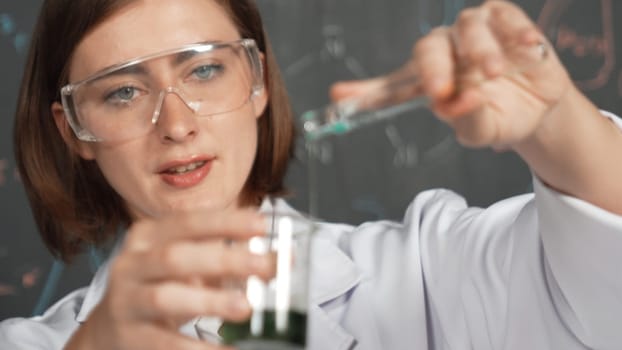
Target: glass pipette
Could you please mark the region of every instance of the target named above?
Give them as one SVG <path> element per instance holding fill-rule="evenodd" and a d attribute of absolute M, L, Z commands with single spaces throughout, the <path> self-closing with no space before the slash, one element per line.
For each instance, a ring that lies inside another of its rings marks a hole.
<path fill-rule="evenodd" d="M 399 79 L 386 81 L 370 91 L 361 96 L 332 103 L 325 107 L 304 112 L 301 117 L 302 126 L 306 140 L 317 140 L 330 135 L 344 134 L 361 126 L 393 117 L 405 112 L 428 106 L 429 99 L 423 95 L 418 77 L 414 75 L 408 75 Z M 515 69 L 506 72 L 501 76 L 507 76 L 525 71 L 534 65 L 543 62 L 548 55 L 549 48 L 542 41 L 532 46 L 518 46 L 512 49 L 514 54 L 520 53 L 519 57 L 526 60 L 526 64 L 517 64 Z M 481 79 L 477 81 L 470 81 L 467 85 L 477 85 L 487 81 L 487 79 Z"/>

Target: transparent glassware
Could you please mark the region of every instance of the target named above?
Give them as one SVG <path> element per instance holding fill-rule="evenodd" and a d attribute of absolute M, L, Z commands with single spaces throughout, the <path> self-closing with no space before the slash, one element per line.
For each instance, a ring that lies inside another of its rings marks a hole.
<path fill-rule="evenodd" d="M 428 106 L 429 102 L 428 98 L 423 95 L 419 79 L 416 75 L 407 75 L 398 78 L 388 80 L 361 96 L 332 103 L 322 108 L 307 111 L 302 114 L 299 121 L 307 141 L 318 140 L 330 135 L 341 135 L 368 124 L 390 118 L 408 111 Z M 531 46 L 527 45 L 511 47 L 512 54 L 518 57 L 519 62 L 515 64 L 515 68 L 504 73 L 503 76 L 507 76 L 525 71 L 545 60 L 548 55 L 549 47 L 541 41 Z M 486 82 L 487 78 L 468 82 L 468 85 L 476 85 Z"/>
<path fill-rule="evenodd" d="M 241 350 L 293 350 L 304 349 L 307 343 L 307 320 L 311 237 L 315 229 L 314 221 L 298 213 L 275 210 L 263 211 L 268 225 L 265 236 L 256 236 L 242 243 L 235 242 L 231 244 L 244 244 L 252 254 L 270 254 L 275 258 L 276 274 L 269 282 L 254 275 L 242 280 L 234 279 L 225 281 L 225 288 L 235 289 L 245 294 L 252 309 L 251 317 L 247 320 L 240 322 L 223 321 L 218 332 L 222 344 L 232 345 Z M 215 341 L 212 333 L 202 327 L 202 323 L 198 323 L 194 326 L 202 339 Z"/>

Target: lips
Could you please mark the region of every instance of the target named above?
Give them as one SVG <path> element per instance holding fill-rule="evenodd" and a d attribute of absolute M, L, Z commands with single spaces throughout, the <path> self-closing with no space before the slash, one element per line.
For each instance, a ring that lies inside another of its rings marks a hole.
<path fill-rule="evenodd" d="M 205 165 L 206 161 L 196 161 L 198 162 L 193 162 L 187 165 L 183 165 L 171 168 L 165 170 L 165 173 L 174 174 L 183 174 L 201 167 Z"/>
<path fill-rule="evenodd" d="M 186 160 L 178 160 L 166 163 L 159 168 L 157 172 L 165 183 L 176 188 L 186 188 L 194 186 L 200 183 L 208 174 L 211 169 L 214 158 L 208 157 L 196 157 Z"/>

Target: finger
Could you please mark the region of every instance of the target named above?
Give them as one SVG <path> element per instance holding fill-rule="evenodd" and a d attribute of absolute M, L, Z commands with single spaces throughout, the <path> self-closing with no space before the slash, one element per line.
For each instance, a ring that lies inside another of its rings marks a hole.
<path fill-rule="evenodd" d="M 399 104 L 413 99 L 423 94 L 422 90 L 416 75 L 413 60 L 399 69 L 387 75 L 367 80 L 361 81 L 342 82 L 334 85 L 332 93 L 334 101 L 349 103 L 360 112 L 361 111 L 380 109 Z"/>
<path fill-rule="evenodd" d="M 519 6 L 507 1 L 490 1 L 487 5 L 490 10 L 490 17 L 489 24 L 498 41 L 503 46 L 504 56 L 514 67 L 506 67 L 505 72 L 519 72 L 529 77 L 536 78 L 541 78 L 548 75 L 552 72 L 559 71 L 556 66 L 558 63 L 556 59 L 551 59 L 555 54 L 546 37 L 529 17 Z"/>
<path fill-rule="evenodd" d="M 491 77 L 500 74 L 504 69 L 503 53 L 501 47 L 491 29 L 489 25 L 490 9 L 485 6 L 477 8 L 472 8 L 462 11 L 452 29 L 452 36 L 454 43 L 458 61 L 461 62 L 461 70 L 467 69 L 470 72 L 484 75 L 484 77 Z"/>
<path fill-rule="evenodd" d="M 440 27 L 431 31 L 428 35 L 417 42 L 414 48 L 414 57 L 417 74 L 418 73 L 423 92 L 434 100 L 445 99 L 452 95 L 455 86 L 454 77 L 455 67 L 454 58 L 455 54 L 450 35 L 449 29 L 445 27 Z"/>
<path fill-rule="evenodd" d="M 339 101 L 359 96 L 362 96 L 381 87 L 387 81 L 385 76 L 368 79 L 336 82 L 330 87 L 329 94 L 332 101 Z"/>
<path fill-rule="evenodd" d="M 499 138 L 500 131 L 498 119 L 490 116 L 487 109 L 482 109 L 482 111 L 478 113 L 472 113 L 460 118 L 455 118 L 450 121 L 450 123 L 455 132 L 456 138 L 462 145 L 469 147 L 479 147 L 488 146 L 495 143 Z"/>
<path fill-rule="evenodd" d="M 149 251 L 136 253 L 131 256 L 124 257 L 127 268 L 126 274 L 135 280 L 148 281 L 167 279 L 187 280 L 193 277 L 199 277 L 207 279 L 219 279 L 226 276 L 235 277 L 246 277 L 250 275 L 256 275 L 265 279 L 274 275 L 274 258 L 270 255 L 259 255 L 249 252 L 245 245 L 228 245 L 222 241 L 184 241 L 157 246 Z"/>
<path fill-rule="evenodd" d="M 499 43 L 502 44 L 504 52 L 506 58 L 519 68 L 528 68 L 529 65 L 542 59 L 542 52 L 533 49 L 538 49 L 538 44 L 546 44 L 546 38 L 540 31 L 530 18 L 517 6 L 511 3 L 494 1 L 489 4 L 490 12 L 490 19 L 489 24 Z"/>
<path fill-rule="evenodd" d="M 160 244 L 171 241 L 183 239 L 188 240 L 195 240 L 221 238 L 242 239 L 261 234 L 265 231 L 265 221 L 258 212 L 246 210 L 224 212 L 212 215 L 203 211 L 196 211 L 175 213 L 161 219 L 153 220 L 143 220 L 132 225 L 127 234 L 124 244 L 124 249 L 128 251 L 146 251 L 156 244 Z"/>
<path fill-rule="evenodd" d="M 485 4 L 488 8 L 490 13 L 488 22 L 494 34 L 497 38 L 499 42 L 510 46 L 523 43 L 525 39 L 528 39 L 529 33 L 537 33 L 538 30 L 535 24 L 524 12 L 520 7 L 508 2 L 492 1 Z"/>
<path fill-rule="evenodd" d="M 476 89 L 470 88 L 472 89 L 467 89 L 457 94 L 451 99 L 438 101 L 432 105 L 432 109 L 439 118 L 453 126 L 452 120 L 471 114 L 472 114 L 481 108 L 484 102 L 484 98 L 481 93 L 481 92 Z"/>
<path fill-rule="evenodd" d="M 229 290 L 190 286 L 184 283 L 172 282 L 165 282 L 151 285 L 147 287 L 138 288 L 135 293 L 135 318 L 146 320 L 156 320 L 167 319 L 187 321 L 200 315 L 208 315 L 230 320 L 239 321 L 246 319 L 250 316 L 251 308 L 244 294 L 234 289 Z"/>

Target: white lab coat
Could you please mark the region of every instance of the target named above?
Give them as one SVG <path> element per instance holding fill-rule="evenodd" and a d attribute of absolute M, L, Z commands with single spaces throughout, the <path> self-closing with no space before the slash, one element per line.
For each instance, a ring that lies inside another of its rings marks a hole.
<path fill-rule="evenodd" d="M 622 349 L 622 218 L 583 201 L 557 193 L 534 179 L 534 193 L 504 200 L 486 209 L 468 208 L 463 198 L 448 190 L 431 190 L 420 193 L 409 207 L 402 222 L 370 222 L 357 227 L 327 223 L 321 224 L 312 247 L 312 260 L 309 350 L 398 350 L 403 349 L 434 350 L 535 350 Z M 105 264 L 96 274 L 90 286 L 73 292 L 52 306 L 43 316 L 26 319 L 16 318 L 0 322 L 0 348 L 5 349 L 60 349 L 101 298 L 105 290 L 108 270 Z M 197 337 L 193 323 L 187 323 L 180 332 Z M 215 330 L 217 326 L 208 319 L 198 319 Z M 276 203 L 285 210 L 293 210 L 282 200 Z"/>

